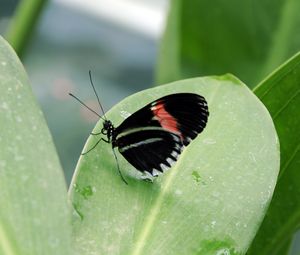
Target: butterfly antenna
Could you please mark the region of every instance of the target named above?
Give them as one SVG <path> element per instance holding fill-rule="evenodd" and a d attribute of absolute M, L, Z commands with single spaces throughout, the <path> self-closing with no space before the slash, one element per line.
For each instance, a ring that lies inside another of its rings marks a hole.
<path fill-rule="evenodd" d="M 71 93 L 69 93 L 70 96 L 77 100 L 77 101 L 88 109 L 99 117 L 104 120 L 106 119 L 103 119 L 103 117 L 98 114 L 98 113 L 88 106 L 77 97 Z"/>
<path fill-rule="evenodd" d="M 117 163 L 117 168 L 120 176 L 123 182 L 128 185 L 128 183 L 123 176 L 120 170 L 119 163 L 114 149 L 112 149 L 113 151 L 113 153 Z"/>
<path fill-rule="evenodd" d="M 91 84 L 93 88 L 95 94 L 97 98 L 98 102 L 103 114 L 105 120 L 107 120 L 106 115 L 105 117 L 105 113 L 101 104 L 97 93 L 95 87 L 93 83 L 91 72 L 91 70 L 89 70 L 89 76 Z"/>

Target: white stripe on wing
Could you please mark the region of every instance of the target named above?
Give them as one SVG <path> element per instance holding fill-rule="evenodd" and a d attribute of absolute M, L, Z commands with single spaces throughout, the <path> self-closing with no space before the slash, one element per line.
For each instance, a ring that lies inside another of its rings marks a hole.
<path fill-rule="evenodd" d="M 136 143 L 130 144 L 126 146 L 120 148 L 119 146 L 119 150 L 121 153 L 129 149 L 141 146 L 142 145 L 148 144 L 164 140 L 161 138 L 149 138 L 151 139 L 147 139 Z"/>

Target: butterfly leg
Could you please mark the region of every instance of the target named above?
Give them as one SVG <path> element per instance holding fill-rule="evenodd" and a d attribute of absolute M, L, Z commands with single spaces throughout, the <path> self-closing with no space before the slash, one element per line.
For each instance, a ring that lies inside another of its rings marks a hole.
<path fill-rule="evenodd" d="M 118 172 L 123 182 L 128 185 L 128 183 L 123 176 L 120 169 L 118 161 L 114 148 L 112 148 L 113 152 L 117 165 Z"/>
<path fill-rule="evenodd" d="M 91 131 L 90 135 L 96 135 L 94 136 L 102 134 L 104 135 L 107 135 L 107 131 L 104 129 L 102 129 L 101 132 L 94 133 L 92 132 Z"/>
<path fill-rule="evenodd" d="M 98 140 L 94 146 L 87 151 L 80 154 L 83 155 L 84 155 L 88 153 L 94 149 L 95 147 L 96 149 L 96 147 L 100 142 L 101 141 L 105 141 L 103 142 L 109 143 L 109 141 L 104 139 L 105 138 L 102 138 Z"/>

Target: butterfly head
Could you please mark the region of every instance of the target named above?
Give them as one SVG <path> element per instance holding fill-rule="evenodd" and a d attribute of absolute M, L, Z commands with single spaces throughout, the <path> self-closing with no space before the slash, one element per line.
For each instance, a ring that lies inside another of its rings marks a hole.
<path fill-rule="evenodd" d="M 111 121 L 109 120 L 104 120 L 103 125 L 103 127 L 101 131 L 102 134 L 107 135 L 107 136 L 109 140 L 112 136 L 114 129 L 114 127 Z"/>

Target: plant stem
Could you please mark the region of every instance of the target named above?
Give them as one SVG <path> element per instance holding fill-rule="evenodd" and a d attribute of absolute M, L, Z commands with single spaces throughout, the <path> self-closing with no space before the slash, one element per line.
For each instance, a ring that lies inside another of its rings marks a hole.
<path fill-rule="evenodd" d="M 14 49 L 20 58 L 23 55 L 30 38 L 38 19 L 41 12 L 47 1 L 48 0 L 22 0 L 17 7 L 13 18 L 11 22 L 5 37 L 10 44 Z"/>

